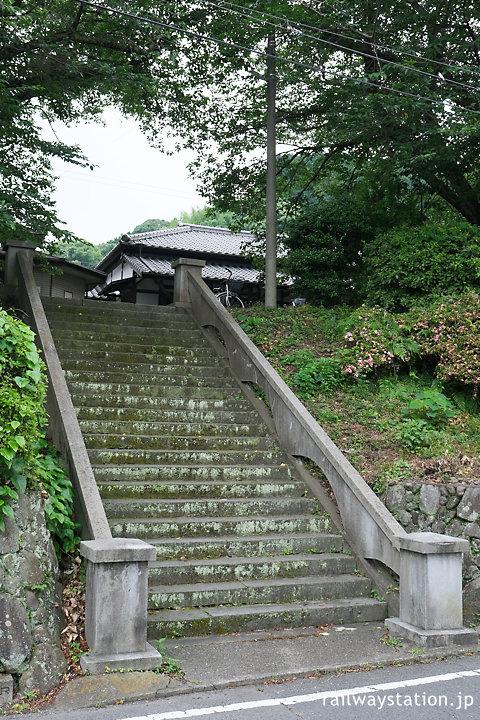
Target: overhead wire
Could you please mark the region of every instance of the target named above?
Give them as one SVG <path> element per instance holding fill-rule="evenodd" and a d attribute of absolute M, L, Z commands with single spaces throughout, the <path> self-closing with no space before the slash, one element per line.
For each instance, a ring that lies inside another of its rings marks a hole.
<path fill-rule="evenodd" d="M 450 109 L 456 108 L 461 111 L 480 115 L 480 111 L 459 105 L 448 98 L 444 100 L 436 100 L 419 94 L 406 91 L 348 75 L 336 73 L 322 65 L 313 65 L 294 59 L 272 54 L 231 41 L 227 41 L 175 25 L 151 18 L 138 15 L 127 11 L 97 3 L 92 0 L 75 0 L 83 5 L 150 24 L 181 33 L 190 37 L 251 53 L 264 58 L 274 57 L 278 61 L 306 69 L 327 74 L 333 79 L 348 80 L 362 86 L 373 87 L 380 90 L 423 101 L 433 105 L 445 107 L 447 103 Z"/>
<path fill-rule="evenodd" d="M 480 88 L 460 82 L 422 70 L 382 57 L 381 62 L 419 75 L 423 75 L 446 84 L 455 85 L 470 91 L 480 90 Z M 203 0 L 209 5 L 222 9 L 222 8 L 241 16 L 259 22 L 263 22 L 264 25 L 288 31 L 289 27 L 258 18 L 245 11 L 233 9 L 242 7 L 234 3 L 211 0 Z M 377 53 L 373 55 L 367 52 L 336 43 L 299 30 L 294 33 L 335 48 L 377 61 L 380 66 L 380 59 Z M 314 27 L 312 26 L 306 26 L 302 23 L 298 23 L 288 18 L 266 12 L 265 16 L 274 18 L 290 25 L 300 25 L 303 27 Z M 374 49 L 381 46 L 376 43 L 373 43 Z M 258 10 L 254 12 L 261 13 Z"/>

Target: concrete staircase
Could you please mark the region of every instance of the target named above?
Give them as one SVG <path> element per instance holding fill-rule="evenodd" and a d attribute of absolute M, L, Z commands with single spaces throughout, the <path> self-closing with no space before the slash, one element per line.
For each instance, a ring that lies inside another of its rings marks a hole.
<path fill-rule="evenodd" d="M 227 367 L 186 312 L 170 307 L 151 308 L 120 303 L 60 301 L 51 298 L 44 303 L 113 535 L 143 539 L 156 547 L 157 559 L 149 573 L 149 640 L 175 636 L 229 633 L 251 630 L 384 620 L 387 605 L 369 597 L 371 582 L 356 573 L 354 560 L 340 535 L 332 533 L 329 519 L 312 498 Z"/>

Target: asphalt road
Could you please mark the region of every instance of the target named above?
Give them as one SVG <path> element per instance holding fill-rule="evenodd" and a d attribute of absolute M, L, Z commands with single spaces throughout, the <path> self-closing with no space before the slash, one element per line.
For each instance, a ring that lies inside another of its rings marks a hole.
<path fill-rule="evenodd" d="M 388 720 L 480 720 L 480 654 L 447 660 L 407 666 L 394 666 L 368 671 L 362 671 L 292 680 L 288 682 L 239 687 L 223 690 L 172 696 L 156 700 L 96 709 L 56 712 L 52 711 L 23 715 L 24 718 L 83 720 L 178 720 L 185 718 L 211 718 L 218 720 L 370 720 L 375 716 Z"/>

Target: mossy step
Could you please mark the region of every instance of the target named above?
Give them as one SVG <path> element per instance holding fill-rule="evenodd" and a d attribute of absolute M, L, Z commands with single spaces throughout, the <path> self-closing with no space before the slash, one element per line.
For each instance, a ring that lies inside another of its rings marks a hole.
<path fill-rule="evenodd" d="M 283 535 L 266 533 L 262 535 L 246 535 L 240 538 L 236 535 L 217 537 L 203 537 L 199 536 L 191 537 L 150 539 L 151 544 L 155 547 L 158 561 L 182 561 L 197 560 L 209 562 L 213 559 L 217 559 L 221 562 L 228 562 L 233 558 L 254 558 L 258 557 L 262 559 L 280 556 L 288 556 L 297 557 L 307 553 L 314 557 L 328 552 L 337 553 L 349 552 L 348 548 L 342 536 L 327 532 L 293 532 Z"/>
<path fill-rule="evenodd" d="M 227 365 L 219 359 L 213 358 L 206 365 L 198 362 L 187 364 L 182 357 L 182 363 L 176 365 L 171 362 L 163 362 L 159 363 L 139 362 L 134 365 L 134 372 L 140 376 L 161 375 L 167 372 L 170 377 L 183 376 L 191 374 L 198 378 L 203 377 L 208 378 L 231 377 L 230 371 Z M 62 367 L 66 374 L 77 372 L 86 373 L 90 371 L 97 373 L 104 373 L 118 376 L 131 374 L 131 367 L 129 363 L 127 370 L 125 363 L 111 362 L 108 358 L 103 360 L 79 360 L 75 357 L 71 358 L 62 357 Z"/>
<path fill-rule="evenodd" d="M 101 466 L 92 465 L 97 481 L 106 481 L 110 482 L 123 481 L 133 482 L 140 481 L 159 483 L 170 481 L 175 482 L 205 481 L 232 484 L 243 481 L 256 482 L 292 482 L 292 473 L 290 467 L 286 464 L 275 465 L 245 466 L 239 467 L 235 465 L 229 466 L 182 465 L 137 465 L 133 464 L 126 466 L 105 465 Z"/>
<path fill-rule="evenodd" d="M 140 364 L 156 364 L 162 367 L 169 365 L 188 366 L 192 365 L 206 367 L 224 366 L 224 361 L 212 355 L 205 349 L 176 348 L 166 347 L 162 348 L 156 347 L 155 353 L 136 352 L 130 351 L 122 347 L 118 350 L 107 350 L 102 346 L 95 350 L 89 347 L 86 351 L 83 346 L 73 349 L 68 345 L 63 347 L 56 346 L 62 364 L 71 360 L 84 362 L 99 360 L 97 367 L 101 367 L 103 363 L 119 363 L 126 367 L 138 366 Z"/>
<path fill-rule="evenodd" d="M 270 481 L 258 482 L 239 481 L 221 482 L 180 482 L 172 480 L 162 482 L 134 481 L 120 481 L 116 478 L 114 482 L 98 482 L 99 493 L 103 499 L 140 498 L 146 499 L 205 498 L 231 498 L 254 497 L 280 497 L 297 498 L 303 495 L 304 489 L 302 483 L 293 481 L 289 482 L 284 481 L 275 483 Z"/>
<path fill-rule="evenodd" d="M 172 538 L 179 539 L 187 537 L 226 536 L 235 535 L 239 537 L 266 534 L 279 534 L 289 535 L 293 533 L 323 533 L 330 530 L 329 518 L 313 515 L 291 517 L 283 516 L 278 517 L 274 516 L 265 517 L 252 515 L 248 517 L 222 517 L 182 518 L 162 519 L 158 521 L 146 518 L 130 517 L 119 519 L 111 518 L 109 522 L 113 537 L 137 538 L 150 541 L 156 538 Z"/>
<path fill-rule="evenodd" d="M 244 497 L 240 498 L 209 498 L 187 499 L 140 499 L 136 498 L 104 499 L 103 504 L 108 519 L 125 518 L 130 516 L 154 519 L 159 522 L 172 518 L 230 517 L 268 516 L 268 515 L 293 517 L 299 515 L 313 513 L 313 503 L 311 498 L 271 497 Z"/>
<path fill-rule="evenodd" d="M 174 450 L 195 451 L 212 450 L 216 451 L 231 450 L 273 450 L 276 446 L 273 438 L 266 436 L 262 437 L 254 436 L 186 436 L 158 435 L 152 434 L 148 435 L 108 434 L 98 434 L 84 433 L 85 445 L 90 449 L 130 449 L 153 450 Z"/>
<path fill-rule="evenodd" d="M 174 450 L 164 451 L 160 450 L 124 449 L 88 449 L 88 454 L 92 464 L 96 465 L 103 464 L 153 464 L 157 465 L 170 464 L 191 464 L 196 465 L 200 464 L 217 465 L 257 465 L 285 462 L 283 454 L 271 451 L 251 449 L 247 450 L 203 451 Z"/>
<path fill-rule="evenodd" d="M 258 422 L 258 417 L 251 408 L 238 411 L 219 407 L 208 409 L 197 407 L 190 409 L 183 407 L 177 403 L 176 407 L 170 403 L 170 407 L 157 409 L 151 404 L 146 408 L 136 407 L 105 407 L 100 404 L 80 407 L 76 406 L 77 419 L 86 421 L 100 419 L 109 421 L 142 422 L 155 422 L 162 421 L 166 423 L 207 423 L 211 424 L 224 423 L 248 424 Z"/>
<path fill-rule="evenodd" d="M 207 376 L 193 372 L 189 369 L 184 367 L 181 373 L 171 373 L 169 367 L 163 367 L 155 373 L 148 373 L 144 374 L 138 371 L 127 373 L 116 373 L 104 371 L 69 370 L 65 369 L 64 373 L 68 383 L 90 383 L 116 385 L 121 388 L 126 386 L 147 385 L 187 387 L 191 386 L 199 388 L 235 388 L 238 392 L 239 386 L 230 375 L 220 372 L 216 375 Z"/>
<path fill-rule="evenodd" d="M 181 423 L 145 421 L 95 420 L 90 420 L 79 420 L 80 429 L 87 435 L 97 434 L 106 434 L 129 435 L 134 434 L 135 431 L 141 435 L 157 436 L 200 437 L 249 437 L 265 437 L 268 433 L 267 427 L 259 422 L 255 424 L 221 423 L 205 423 L 199 422 Z"/>
<path fill-rule="evenodd" d="M 77 330 L 87 329 L 102 332 L 111 333 L 113 326 L 120 328 L 124 326 L 134 333 L 149 332 L 155 332 L 162 329 L 169 330 L 173 328 L 183 331 L 188 328 L 194 328 L 196 332 L 201 332 L 189 316 L 184 315 L 164 314 L 157 318 L 152 317 L 146 318 L 133 314 L 129 314 L 122 316 L 111 316 L 95 314 L 88 312 L 71 313 L 67 316 L 63 313 L 55 313 L 47 312 L 48 321 L 53 332 L 65 332 L 70 329 Z"/>
<path fill-rule="evenodd" d="M 364 597 L 371 591 L 371 582 L 369 578 L 341 574 L 334 577 L 301 576 L 296 577 L 260 579 L 210 583 L 198 583 L 170 586 L 150 586 L 148 594 L 148 609 L 153 610 L 230 605 L 247 605 L 292 603 L 317 600 L 321 601 L 342 598 Z"/>
<path fill-rule="evenodd" d="M 68 385 L 72 394 L 83 394 L 90 393 L 96 395 L 104 395 L 109 396 L 114 394 L 138 397 L 169 398 L 218 400 L 225 399 L 241 400 L 245 399 L 240 389 L 232 383 L 223 385 L 220 379 L 216 387 L 200 387 L 193 383 L 189 385 L 164 385 L 157 376 L 154 382 L 145 385 L 135 384 L 108 383 L 96 382 L 80 382 L 69 380 Z"/>
<path fill-rule="evenodd" d="M 47 316 L 54 315 L 63 315 L 67 317 L 81 313 L 84 315 L 101 316 L 108 318 L 149 318 L 154 320 L 166 316 L 183 316 L 187 318 L 191 321 L 191 317 L 182 308 L 178 308 L 172 305 L 166 306 L 144 306 L 139 304 L 127 303 L 116 303 L 86 300 L 86 301 L 61 300 L 57 298 L 42 298 L 42 302 Z"/>
<path fill-rule="evenodd" d="M 252 580 L 267 580 L 282 578 L 297 578 L 306 576 L 319 577 L 336 574 L 348 575 L 356 570 L 356 559 L 352 556 L 333 553 L 313 554 L 305 554 L 250 557 L 220 558 L 201 560 L 196 559 L 169 561 L 156 561 L 149 564 L 149 582 L 152 586 L 182 584 L 199 582 L 210 583 Z"/>
<path fill-rule="evenodd" d="M 152 396 L 119 395 L 106 395 L 90 393 L 71 393 L 73 404 L 77 407 L 123 408 L 128 407 L 138 409 L 149 409 L 160 411 L 166 410 L 185 411 L 193 411 L 197 413 L 202 411 L 223 410 L 236 412 L 241 411 L 252 412 L 250 403 L 245 400 L 230 397 L 226 399 L 204 398 L 191 398 Z M 166 416 L 162 412 L 162 417 Z"/>
<path fill-rule="evenodd" d="M 163 327 L 148 329 L 136 329 L 129 326 L 121 326 L 114 328 L 110 324 L 107 333 L 93 325 L 89 328 L 79 329 L 75 327 L 63 330 L 52 328 L 52 333 L 59 344 L 64 345 L 72 342 L 81 342 L 88 344 L 101 342 L 109 346 L 124 343 L 145 347 L 154 348 L 157 344 L 161 346 L 169 345 L 173 346 L 202 347 L 208 347 L 208 342 L 198 328 L 194 326 L 187 326 L 167 328 Z"/>
<path fill-rule="evenodd" d="M 331 624 L 350 624 L 368 622 L 383 622 L 387 613 L 387 604 L 370 598 L 348 598 L 322 602 L 312 601 L 293 603 L 259 605 L 235 607 L 214 607 L 198 609 L 153 611 L 149 612 L 147 634 L 150 642 L 166 637 L 200 636 L 226 634 L 255 630 L 315 626 Z"/>
<path fill-rule="evenodd" d="M 79 351 L 83 354 L 91 355 L 96 352 L 111 353 L 117 352 L 143 355 L 145 359 L 153 360 L 155 356 L 168 355 L 181 355 L 212 356 L 212 351 L 206 340 L 202 339 L 176 338 L 174 342 L 162 342 L 162 338 L 158 338 L 158 342 L 144 341 L 133 342 L 128 338 L 128 328 L 123 328 L 127 335 L 123 340 L 118 338 L 110 341 L 103 341 L 100 337 L 94 340 L 78 339 L 70 339 L 68 335 L 63 338 L 55 338 L 55 343 L 60 356 L 64 350 L 71 351 Z"/>

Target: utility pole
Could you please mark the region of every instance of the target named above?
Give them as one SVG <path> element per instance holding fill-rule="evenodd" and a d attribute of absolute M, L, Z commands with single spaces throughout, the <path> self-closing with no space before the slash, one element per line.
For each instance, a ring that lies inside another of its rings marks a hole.
<path fill-rule="evenodd" d="M 266 241 L 265 264 L 265 307 L 277 308 L 277 287 L 276 264 L 277 251 L 276 182 L 276 119 L 275 115 L 276 107 L 276 50 L 275 33 L 271 32 L 268 36 L 267 47 L 267 158 L 266 181 Z"/>

